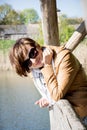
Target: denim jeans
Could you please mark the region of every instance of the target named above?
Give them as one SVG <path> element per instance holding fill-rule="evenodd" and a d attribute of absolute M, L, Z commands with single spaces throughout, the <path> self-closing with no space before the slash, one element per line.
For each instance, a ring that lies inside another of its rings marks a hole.
<path fill-rule="evenodd" d="M 87 129 L 87 116 L 85 117 L 81 118 L 82 123 L 84 124 Z"/>

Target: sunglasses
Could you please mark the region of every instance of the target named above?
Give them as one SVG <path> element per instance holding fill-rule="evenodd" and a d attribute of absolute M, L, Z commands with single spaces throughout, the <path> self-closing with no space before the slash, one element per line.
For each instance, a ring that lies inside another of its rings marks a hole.
<path fill-rule="evenodd" d="M 23 66 L 26 68 L 33 66 L 32 65 L 32 60 L 31 62 L 30 58 L 35 59 L 36 58 L 38 54 L 38 49 L 37 51 L 36 47 L 35 47 L 31 48 L 31 49 L 28 55 L 29 58 L 23 62 Z"/>

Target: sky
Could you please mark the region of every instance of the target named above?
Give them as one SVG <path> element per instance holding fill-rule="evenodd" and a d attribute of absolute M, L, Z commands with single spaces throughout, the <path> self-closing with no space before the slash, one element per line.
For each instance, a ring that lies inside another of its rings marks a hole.
<path fill-rule="evenodd" d="M 69 17 L 79 17 L 77 18 L 82 17 L 83 17 L 83 10 L 81 1 L 83 0 L 56 0 L 58 10 L 59 9 L 60 9 L 62 14 L 65 14 Z M 5 4 L 6 3 L 11 5 L 13 9 L 15 9 L 17 11 L 21 11 L 25 9 L 31 9 L 31 8 L 35 9 L 40 17 L 41 17 L 41 11 L 40 4 L 40 0 L 0 0 L 0 5 Z"/>

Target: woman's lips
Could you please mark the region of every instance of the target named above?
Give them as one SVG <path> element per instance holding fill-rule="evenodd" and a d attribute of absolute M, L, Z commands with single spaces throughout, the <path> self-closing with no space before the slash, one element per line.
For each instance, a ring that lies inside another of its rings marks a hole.
<path fill-rule="evenodd" d="M 36 65 L 42 64 L 41 63 L 41 61 L 39 57 L 36 61 Z"/>

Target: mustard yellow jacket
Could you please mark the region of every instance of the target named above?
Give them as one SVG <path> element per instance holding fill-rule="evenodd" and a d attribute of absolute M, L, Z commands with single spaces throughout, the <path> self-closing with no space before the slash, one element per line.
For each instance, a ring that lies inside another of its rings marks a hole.
<path fill-rule="evenodd" d="M 58 101 L 58 100 L 63 98 L 68 99 L 70 103 L 71 103 L 77 114 L 81 117 L 87 116 L 87 78 L 83 69 L 81 65 L 74 55 L 68 50 L 63 47 L 54 46 L 50 46 L 50 47 L 53 51 L 54 68 L 53 69 L 52 65 L 48 65 L 41 69 L 41 73 L 42 72 L 46 83 L 49 91 L 53 100 Z M 54 71 L 55 69 L 55 73 Z"/>

